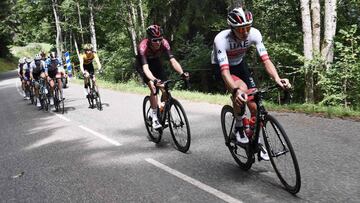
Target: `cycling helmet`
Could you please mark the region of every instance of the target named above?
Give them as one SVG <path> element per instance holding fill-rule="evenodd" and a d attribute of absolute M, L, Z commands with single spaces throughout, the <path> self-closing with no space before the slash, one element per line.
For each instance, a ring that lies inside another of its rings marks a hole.
<path fill-rule="evenodd" d="M 32 59 L 30 58 L 26 58 L 25 62 L 27 63 L 31 63 L 32 61 Z"/>
<path fill-rule="evenodd" d="M 19 64 L 24 64 L 25 62 L 26 61 L 22 58 L 19 59 Z"/>
<path fill-rule="evenodd" d="M 232 28 L 241 27 L 245 26 L 252 25 L 253 19 L 252 15 L 250 11 L 244 11 L 242 7 L 240 7 L 233 9 L 228 15 L 227 19 L 228 25 Z"/>
<path fill-rule="evenodd" d="M 36 54 L 34 58 L 35 61 L 41 60 L 41 58 L 42 58 L 40 54 Z"/>
<path fill-rule="evenodd" d="M 50 59 L 52 60 L 56 60 L 57 58 L 57 53 L 55 52 L 51 52 L 50 55 Z"/>
<path fill-rule="evenodd" d="M 147 27 L 146 31 L 149 38 L 159 38 L 163 36 L 163 32 L 161 27 L 158 25 L 149 25 L 151 26 Z"/>
<path fill-rule="evenodd" d="M 92 44 L 84 44 L 83 47 L 84 50 L 93 50 L 93 48 Z"/>

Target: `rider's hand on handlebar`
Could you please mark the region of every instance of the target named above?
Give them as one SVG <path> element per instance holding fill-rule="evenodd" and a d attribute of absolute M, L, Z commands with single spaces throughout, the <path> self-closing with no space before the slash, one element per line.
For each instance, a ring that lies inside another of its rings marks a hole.
<path fill-rule="evenodd" d="M 243 92 L 238 88 L 235 88 L 233 91 L 233 97 L 235 100 L 235 101 L 239 106 L 242 105 L 242 104 L 247 102 L 248 98 L 247 94 Z"/>
<path fill-rule="evenodd" d="M 276 83 L 283 89 L 290 89 L 291 87 L 291 85 L 288 79 L 284 78 L 284 79 L 277 80 Z"/>

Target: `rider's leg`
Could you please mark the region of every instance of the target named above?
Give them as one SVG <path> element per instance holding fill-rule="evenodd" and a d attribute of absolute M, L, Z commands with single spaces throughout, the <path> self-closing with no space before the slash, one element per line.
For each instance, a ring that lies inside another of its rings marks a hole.
<path fill-rule="evenodd" d="M 55 86 L 54 81 L 52 78 L 48 77 L 48 82 L 50 86 L 50 96 L 51 94 L 50 99 L 50 105 L 54 105 L 54 84 Z"/>
<path fill-rule="evenodd" d="M 150 100 L 151 110 L 150 115 L 152 119 L 152 124 L 153 128 L 157 129 L 162 127 L 158 120 L 157 112 L 158 102 L 158 97 L 156 93 L 156 89 L 154 84 L 150 81 L 149 80 L 147 84 L 150 90 Z"/>
<path fill-rule="evenodd" d="M 237 141 L 241 143 L 248 143 L 249 141 L 247 137 L 244 133 L 243 123 L 242 121 L 244 114 L 244 112 L 245 104 L 239 105 L 235 102 L 235 98 L 232 98 L 233 104 L 234 114 L 235 120 L 235 124 L 234 131 L 236 138 Z M 242 92 L 246 92 L 247 90 L 247 86 L 243 80 L 234 75 L 232 75 L 232 77 L 234 80 L 236 87 L 238 87 Z"/>
<path fill-rule="evenodd" d="M 62 86 L 62 79 L 61 81 L 62 77 L 62 73 L 60 72 L 59 71 L 56 75 L 56 79 L 58 83 L 58 89 L 60 90 L 61 96 L 63 95 Z"/>
<path fill-rule="evenodd" d="M 86 97 L 89 95 L 89 90 L 87 89 L 89 89 L 88 85 L 88 81 L 89 77 L 90 76 L 86 75 L 84 77 L 84 93 Z"/>

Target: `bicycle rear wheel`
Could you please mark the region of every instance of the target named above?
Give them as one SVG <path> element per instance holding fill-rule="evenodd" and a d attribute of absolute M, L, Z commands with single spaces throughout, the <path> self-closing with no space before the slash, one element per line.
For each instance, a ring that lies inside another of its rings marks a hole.
<path fill-rule="evenodd" d="M 235 124 L 235 118 L 233 113 L 233 109 L 230 105 L 226 105 L 222 108 L 221 115 L 221 124 L 225 141 L 225 143 L 229 150 L 232 156 L 238 165 L 244 170 L 248 170 L 251 168 L 252 164 L 254 161 L 254 157 L 253 155 L 248 148 L 239 146 L 235 143 L 235 137 L 236 136 L 232 135 L 234 126 Z"/>
<path fill-rule="evenodd" d="M 174 142 L 179 151 L 185 153 L 189 150 L 191 139 L 190 127 L 188 121 L 186 114 L 180 102 L 175 99 L 172 99 L 172 103 L 169 110 L 168 115 L 168 119 L 170 131 Z"/>
<path fill-rule="evenodd" d="M 96 96 L 95 97 L 96 106 L 99 111 L 103 110 L 102 109 L 102 104 L 100 94 L 98 89 L 96 86 L 95 93 Z"/>
<path fill-rule="evenodd" d="M 301 185 L 301 181 L 300 172 L 298 164 L 295 153 L 288 137 L 284 130 L 278 121 L 271 115 L 267 115 L 265 119 L 264 124 L 262 128 L 265 145 L 269 153 L 271 163 L 277 175 L 281 182 L 290 193 L 295 194 L 299 192 Z"/>
<path fill-rule="evenodd" d="M 55 105 L 56 111 L 61 113 L 64 114 L 64 103 L 63 96 L 61 92 L 57 87 L 55 93 L 55 98 L 56 98 L 54 102 L 55 102 Z"/>
<path fill-rule="evenodd" d="M 143 101 L 143 114 L 145 126 L 151 141 L 157 143 L 159 143 L 161 139 L 163 130 L 162 129 L 156 130 L 152 128 L 152 121 L 150 113 L 151 113 L 150 97 L 148 96 L 146 96 Z"/>

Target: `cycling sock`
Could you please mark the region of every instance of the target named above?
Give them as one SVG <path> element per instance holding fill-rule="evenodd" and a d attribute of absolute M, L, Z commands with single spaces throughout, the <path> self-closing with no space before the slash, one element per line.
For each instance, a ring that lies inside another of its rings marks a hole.
<path fill-rule="evenodd" d="M 155 120 L 153 121 L 158 120 L 157 115 L 157 109 L 155 108 L 156 109 L 152 109 L 152 119 Z"/>

